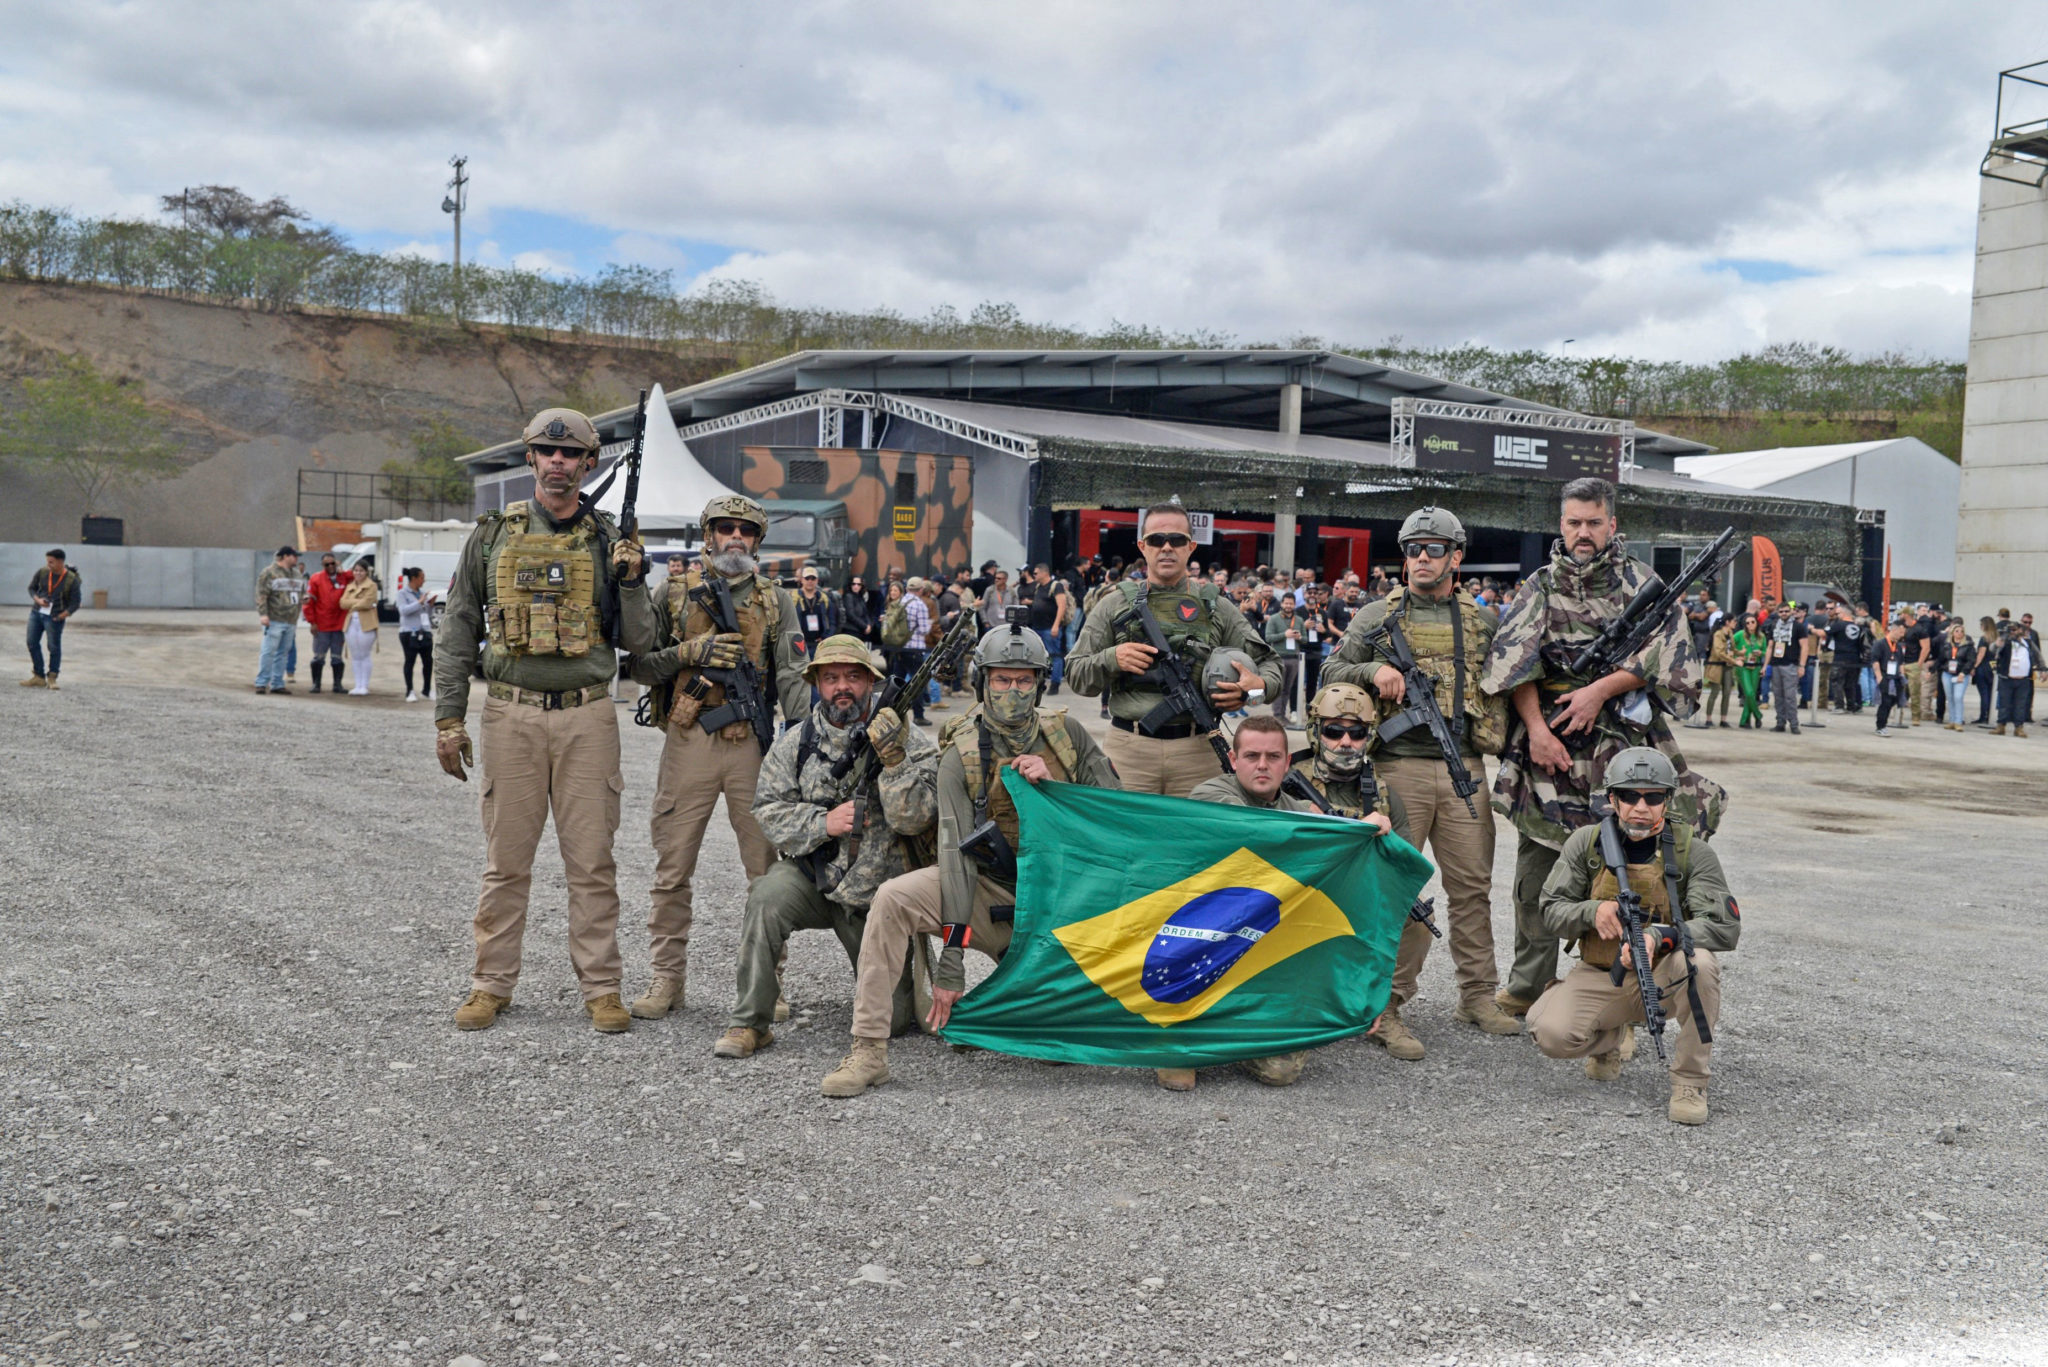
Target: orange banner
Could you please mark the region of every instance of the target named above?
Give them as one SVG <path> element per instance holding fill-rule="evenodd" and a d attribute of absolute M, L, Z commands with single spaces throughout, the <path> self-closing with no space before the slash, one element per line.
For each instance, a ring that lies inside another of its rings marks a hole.
<path fill-rule="evenodd" d="M 1783 596 L 1784 588 L 1779 552 L 1771 540 L 1762 536 L 1753 536 L 1752 541 L 1753 568 L 1752 573 L 1752 596 L 1758 599 L 1766 611 L 1773 610 Z"/>

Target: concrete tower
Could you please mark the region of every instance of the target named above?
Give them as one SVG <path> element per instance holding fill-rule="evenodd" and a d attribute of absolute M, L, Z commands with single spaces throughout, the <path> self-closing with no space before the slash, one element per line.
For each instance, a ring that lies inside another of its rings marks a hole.
<path fill-rule="evenodd" d="M 2048 183 L 2048 118 L 2009 124 L 2005 121 L 2025 103 L 2048 105 L 2048 61 L 2001 73 L 1996 133 L 1980 169 L 1980 201 L 1965 405 L 1954 606 L 1971 625 L 2001 606 L 2048 615 Z"/>

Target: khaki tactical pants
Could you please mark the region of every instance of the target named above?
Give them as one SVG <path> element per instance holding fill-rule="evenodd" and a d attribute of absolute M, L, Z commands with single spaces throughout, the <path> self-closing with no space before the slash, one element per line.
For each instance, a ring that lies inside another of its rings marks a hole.
<path fill-rule="evenodd" d="M 938 934 L 942 925 L 940 869 L 931 866 L 899 876 L 881 884 L 870 909 L 858 957 L 857 980 L 851 1033 L 858 1038 L 886 1039 L 890 1034 L 893 994 L 913 934 Z M 1014 902 L 1014 890 L 985 876 L 978 877 L 969 924 L 971 935 L 970 948 L 998 962 L 1011 941 L 1012 923 L 992 921 L 989 908 Z"/>
<path fill-rule="evenodd" d="M 1215 752 L 1205 735 L 1160 740 L 1113 727 L 1105 735 L 1104 750 L 1119 775 L 1123 791 L 1186 797 L 1196 785 L 1224 772 Z"/>
<path fill-rule="evenodd" d="M 775 859 L 774 851 L 754 821 L 751 809 L 763 755 L 751 734 L 739 742 L 722 740 L 693 725 L 669 728 L 660 762 L 650 829 L 657 862 L 649 920 L 651 969 L 658 976 L 684 977 L 693 911 L 692 880 L 702 840 L 718 799 L 723 795 L 749 883 L 763 875 Z"/>
<path fill-rule="evenodd" d="M 1613 985 L 1607 971 L 1580 964 L 1528 1011 L 1527 1023 L 1541 1052 L 1553 1058 L 1575 1058 L 1619 1049 L 1625 1028 L 1645 1020 L 1635 974 L 1626 973 L 1620 986 Z M 1701 1041 L 1693 1021 L 1690 997 L 1685 984 L 1685 955 L 1673 950 L 1653 965 L 1653 979 L 1660 988 L 1666 1016 L 1679 1028 L 1671 1065 L 1672 1081 L 1705 1087 L 1709 1079 L 1711 1046 Z M 1719 1020 L 1719 967 L 1714 955 L 1703 948 L 1694 952 L 1698 992 L 1711 1029 Z"/>
<path fill-rule="evenodd" d="M 1910 701 L 1910 719 L 1912 724 L 1919 724 L 1923 722 L 1923 701 L 1926 689 L 1926 670 L 1919 665 L 1910 663 L 1902 666 L 1908 678 Z"/>
<path fill-rule="evenodd" d="M 771 1025 L 780 985 L 778 969 L 789 937 L 799 930 L 829 930 L 835 933 L 857 975 L 867 914 L 823 895 L 796 862 L 778 861 L 750 885 L 739 952 L 737 996 L 728 1026 L 766 1029 Z M 893 1005 L 892 1033 L 904 1033 L 915 1021 L 911 979 L 906 965 L 896 984 Z"/>
<path fill-rule="evenodd" d="M 1453 790 L 1447 766 L 1433 758 L 1388 756 L 1374 765 L 1380 779 L 1404 804 L 1408 829 L 1399 833 L 1419 850 L 1426 839 L 1442 880 L 1448 905 L 1446 934 L 1455 969 L 1461 1003 L 1491 999 L 1498 982 L 1491 917 L 1492 868 L 1495 850 L 1494 814 L 1485 801 L 1484 787 L 1473 799 L 1480 812 L 1475 820 Z M 1391 1002 L 1398 1007 L 1413 999 L 1421 971 L 1433 939 L 1427 928 L 1410 920 L 1400 941 L 1391 994 Z M 1470 757 L 1468 763 L 1484 778 L 1483 761 Z"/>
<path fill-rule="evenodd" d="M 623 965 L 615 933 L 620 909 L 613 849 L 623 787 L 618 730 L 613 706 L 606 701 L 558 710 L 490 698 L 484 705 L 481 724 L 481 809 L 488 858 L 473 924 L 476 952 L 472 988 L 509 998 L 519 976 L 534 854 L 552 809 L 568 886 L 568 926 L 570 955 L 585 1001 L 619 991 Z"/>
<path fill-rule="evenodd" d="M 1506 991 L 1523 1001 L 1533 1001 L 1556 976 L 1560 942 L 1545 926 L 1540 907 L 1542 887 L 1561 853 L 1518 831 L 1515 875 L 1513 887 L 1515 918 L 1515 949 Z"/>

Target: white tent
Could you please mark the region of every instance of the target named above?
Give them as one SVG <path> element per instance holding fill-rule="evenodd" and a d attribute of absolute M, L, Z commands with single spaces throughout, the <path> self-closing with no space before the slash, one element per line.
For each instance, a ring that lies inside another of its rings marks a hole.
<path fill-rule="evenodd" d="M 711 475 L 692 454 L 676 428 L 663 391 L 657 383 L 649 394 L 641 480 L 637 510 L 642 528 L 649 531 L 680 531 L 685 525 L 695 525 L 705 505 L 713 498 L 736 493 Z M 600 508 L 616 516 L 620 510 L 627 476 L 622 473 L 599 503 Z"/>

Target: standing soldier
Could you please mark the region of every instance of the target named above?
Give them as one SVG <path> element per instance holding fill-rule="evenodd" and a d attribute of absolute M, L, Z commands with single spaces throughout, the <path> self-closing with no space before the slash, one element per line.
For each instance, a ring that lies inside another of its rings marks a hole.
<path fill-rule="evenodd" d="M 1323 677 L 1364 687 L 1379 699 L 1378 721 L 1390 718 L 1407 702 L 1402 671 L 1392 665 L 1385 634 L 1398 631 L 1433 686 L 1435 701 L 1455 736 L 1467 769 L 1484 778 L 1483 756 L 1499 753 L 1507 731 L 1506 700 L 1483 692 L 1479 683 L 1497 628 L 1496 615 L 1456 581 L 1467 541 L 1462 522 L 1449 512 L 1429 505 L 1408 516 L 1398 534 L 1407 583 L 1356 615 Z M 1427 839 L 1446 893 L 1449 941 L 1461 1000 L 1454 1018 L 1496 1035 L 1518 1034 L 1521 1026 L 1494 1001 L 1498 980 L 1492 926 L 1491 888 L 1495 843 L 1494 813 L 1481 804 L 1476 817 L 1455 791 L 1442 752 L 1426 728 L 1416 727 L 1384 742 L 1376 734 L 1371 746 L 1376 773 L 1401 800 L 1407 817 L 1403 833 L 1419 850 Z M 1369 1037 L 1401 1060 L 1419 1060 L 1425 1049 L 1400 1016 L 1400 1007 L 1413 998 L 1433 936 L 1419 923 L 1410 922 L 1403 935 L 1388 1009 Z"/>
<path fill-rule="evenodd" d="M 1107 751 L 1128 791 L 1185 796 L 1199 783 L 1219 773 L 1218 758 L 1206 735 L 1187 714 L 1147 720 L 1164 701 L 1156 650 L 1146 642 L 1138 615 L 1150 612 L 1192 679 L 1199 681 L 1212 653 L 1223 650 L 1242 651 L 1254 667 L 1236 666 L 1235 677 L 1217 681 L 1208 694 L 1218 712 L 1229 712 L 1279 696 L 1282 666 L 1236 606 L 1210 582 L 1190 580 L 1186 568 L 1192 537 L 1190 519 L 1180 503 L 1148 507 L 1140 517 L 1140 546 L 1146 577 L 1110 587 L 1090 610 L 1066 666 L 1067 682 L 1082 696 L 1105 696 L 1113 728 L 1106 740 Z"/>
<path fill-rule="evenodd" d="M 488 859 L 474 920 L 476 956 L 471 993 L 454 1017 L 461 1030 L 485 1029 L 510 1002 L 519 971 L 534 852 L 552 809 L 567 881 L 570 954 L 593 1026 L 604 1033 L 624 1032 L 630 1023 L 619 997 L 622 967 L 616 936 L 619 902 L 612 848 L 623 787 L 616 713 L 608 698 L 619 649 L 641 653 L 656 641 L 641 550 L 580 493 L 582 481 L 596 465 L 600 439 L 588 417 L 573 410 L 553 407 L 536 415 L 523 434 L 535 480 L 534 498 L 482 516 L 464 546 L 437 634 L 435 687 L 438 760 L 447 773 L 464 781 L 474 753 L 465 725 L 471 673 L 488 630 L 480 665 L 489 695 L 482 712 L 482 813 Z"/>
<path fill-rule="evenodd" d="M 1677 776 L 1672 812 L 1706 837 L 1717 827 L 1726 796 L 1723 789 L 1686 768 L 1667 717 L 1688 715 L 1697 705 L 1702 676 L 1682 613 L 1675 609 L 1634 661 L 1601 679 L 1584 679 L 1568 673 L 1564 657 L 1592 640 L 1635 596 L 1647 577 L 1617 534 L 1613 484 L 1591 477 L 1569 481 L 1561 491 L 1560 539 L 1548 564 L 1529 577 L 1501 620 L 1479 686 L 1489 695 L 1510 698 L 1514 712 L 1494 790 L 1494 806 L 1515 825 L 1518 837 L 1514 893 L 1516 920 L 1515 958 L 1508 982 L 1495 999 L 1505 1012 L 1522 1016 L 1555 979 L 1559 940 L 1543 926 L 1541 890 L 1569 834 L 1594 823 L 1592 791 L 1614 756 L 1627 747 L 1648 746 L 1667 756 Z"/>
<path fill-rule="evenodd" d="M 739 958 L 737 999 L 727 1028 L 713 1048 L 719 1058 L 745 1058 L 774 1042 L 770 1028 L 778 998 L 777 969 L 790 934 L 802 929 L 835 931 L 856 971 L 868 909 L 880 884 L 929 859 L 908 857 L 910 844 L 934 826 L 937 746 L 924 732 L 905 726 L 902 713 L 888 706 L 870 713 L 875 683 L 885 677 L 862 641 L 838 634 L 822 641 L 805 671 L 821 698 L 801 725 L 785 728 L 762 765 L 753 808 L 753 818 L 783 856 L 749 887 Z M 897 985 L 892 1034 L 909 1028 L 915 1021 L 907 975 Z M 855 756 L 843 774 L 837 767 L 852 748 Z"/>
<path fill-rule="evenodd" d="M 1062 708 L 1039 710 L 1050 672 L 1050 656 L 1037 634 L 1017 624 L 985 633 L 975 651 L 978 708 L 949 726 L 937 771 L 938 863 L 889 880 L 874 895 L 859 953 L 851 1052 L 822 1082 L 823 1096 L 849 1098 L 889 1079 L 887 1056 L 894 994 L 912 935 L 941 935 L 945 946 L 932 974 L 932 1006 L 924 1024 L 933 1032 L 943 1027 L 965 989 L 964 951 L 969 945 L 998 961 L 1010 942 L 1015 901 L 1016 859 L 1021 852 L 1019 817 L 1000 777 L 1006 767 L 1033 784 L 1049 780 L 1119 788 L 1116 771 L 1080 723 Z M 971 852 L 960 848 L 972 836 Z"/>
<path fill-rule="evenodd" d="M 1630 892 L 1640 899 L 1652 976 L 1668 1016 L 1679 1026 L 1667 1115 L 1675 1123 L 1697 1125 L 1707 1121 L 1712 1028 L 1718 1023 L 1721 972 L 1715 955 L 1734 951 L 1741 931 L 1740 914 L 1715 852 L 1692 828 L 1667 822 L 1667 808 L 1678 785 L 1678 773 L 1667 756 L 1646 746 L 1622 750 L 1606 768 L 1604 786 L 1612 812 L 1602 820 L 1618 838 Z M 1586 1057 L 1586 1076 L 1599 1083 L 1616 1079 L 1628 1054 L 1634 1023 L 1644 1021 L 1642 997 L 1622 935 L 1619 873 L 1607 865 L 1599 841 L 1603 825 L 1581 827 L 1568 838 L 1541 892 L 1541 903 L 1547 934 L 1578 941 L 1581 963 L 1528 1011 L 1528 1024 L 1541 1052 L 1556 1058 Z M 1618 980 L 1610 971 L 1618 957 L 1625 968 Z"/>
<path fill-rule="evenodd" d="M 665 732 L 651 822 L 656 868 L 649 923 L 652 982 L 630 1008 L 641 1019 L 660 1019 L 683 1004 L 693 904 L 692 880 L 702 838 L 722 794 L 750 885 L 770 868 L 775 852 L 752 815 L 758 773 L 773 736 L 773 714 L 778 696 L 784 718 L 808 716 L 810 690 L 804 674 L 803 637 L 791 593 L 760 574 L 756 551 L 767 529 L 766 511 L 751 497 L 728 495 L 711 499 L 701 516 L 704 558 L 681 575 L 671 573 L 656 609 L 658 649 L 633 659 L 632 678 L 657 689 L 653 716 Z"/>

